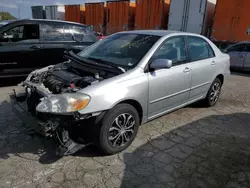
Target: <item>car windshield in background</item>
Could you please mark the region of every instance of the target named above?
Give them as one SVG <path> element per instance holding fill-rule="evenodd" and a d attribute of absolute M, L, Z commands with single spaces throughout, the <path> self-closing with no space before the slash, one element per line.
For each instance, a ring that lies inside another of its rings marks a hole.
<path fill-rule="evenodd" d="M 147 53 L 160 37 L 159 36 L 127 33 L 120 33 L 116 34 L 94 44 L 85 50 L 84 50 L 77 55 L 85 58 L 95 60 L 93 59 L 105 61 L 128 69 L 135 67 L 142 58 Z"/>

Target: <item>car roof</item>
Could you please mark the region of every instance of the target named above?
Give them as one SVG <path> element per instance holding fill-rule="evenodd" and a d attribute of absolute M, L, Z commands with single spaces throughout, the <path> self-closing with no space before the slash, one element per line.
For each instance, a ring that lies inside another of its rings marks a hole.
<path fill-rule="evenodd" d="M 86 25 L 79 23 L 67 21 L 58 20 L 42 19 L 17 19 L 19 20 L 12 21 L 12 23 L 16 23 L 21 22 L 28 23 L 33 22 L 31 23 L 40 22 L 48 22 L 61 23 L 65 23 L 77 25 L 82 26 L 86 26 Z"/>
<path fill-rule="evenodd" d="M 178 31 L 170 30 L 131 30 L 133 31 L 129 31 L 119 32 L 122 33 L 131 33 L 138 34 L 153 35 L 162 37 L 167 35 L 174 34 L 186 34 L 190 35 L 197 36 L 201 37 L 202 36 L 197 34 L 191 33 Z"/>

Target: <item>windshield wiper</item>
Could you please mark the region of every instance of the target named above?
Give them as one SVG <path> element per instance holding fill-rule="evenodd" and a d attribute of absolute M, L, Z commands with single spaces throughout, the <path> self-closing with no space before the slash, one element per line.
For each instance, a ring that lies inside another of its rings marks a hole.
<path fill-rule="evenodd" d="M 104 60 L 99 58 L 89 57 L 86 58 L 94 61 L 98 61 L 100 63 L 108 65 L 114 68 L 123 71 L 121 72 L 126 72 L 126 70 L 124 68 L 120 67 L 117 65 L 109 61 Z"/>

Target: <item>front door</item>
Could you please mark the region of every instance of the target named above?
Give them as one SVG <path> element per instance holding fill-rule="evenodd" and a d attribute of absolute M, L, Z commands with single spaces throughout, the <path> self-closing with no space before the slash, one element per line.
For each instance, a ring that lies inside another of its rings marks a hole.
<path fill-rule="evenodd" d="M 25 76 L 38 67 L 40 62 L 40 53 L 42 48 L 42 44 L 40 43 L 39 34 L 39 25 L 35 24 L 28 24 L 24 25 L 20 25 L 6 30 L 1 33 L 0 44 L 0 77 Z"/>
<path fill-rule="evenodd" d="M 151 59 L 151 61 L 158 59 L 167 59 L 172 60 L 173 64 L 171 68 L 167 69 L 156 70 L 148 73 L 149 81 L 149 95 L 148 118 L 152 119 L 184 105 L 188 100 L 191 82 L 191 75 L 189 65 L 187 62 L 187 57 L 185 47 L 185 41 L 183 37 L 178 36 L 166 40 L 161 46 L 155 53 Z"/>

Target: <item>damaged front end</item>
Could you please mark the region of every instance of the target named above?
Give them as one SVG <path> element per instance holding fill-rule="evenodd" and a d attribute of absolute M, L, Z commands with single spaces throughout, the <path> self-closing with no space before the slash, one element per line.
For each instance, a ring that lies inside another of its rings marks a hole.
<path fill-rule="evenodd" d="M 34 132 L 34 131 L 45 137 L 55 139 L 59 145 L 57 152 L 57 155 L 61 156 L 74 154 L 77 151 L 85 147 L 91 143 L 90 139 L 89 141 L 80 139 L 78 138 L 84 135 L 82 134 L 77 134 L 77 129 L 81 127 L 83 122 L 81 122 L 80 116 L 75 113 L 68 115 L 63 115 L 39 112 L 34 110 L 36 105 L 35 104 L 39 103 L 39 98 L 40 97 L 34 89 L 29 97 L 24 93 L 20 93 L 16 95 L 16 101 L 13 101 L 13 110 L 22 121 L 28 126 L 28 130 Z"/>
<path fill-rule="evenodd" d="M 59 156 L 72 154 L 95 141 L 96 136 L 94 130 L 97 125 L 95 119 L 102 115 L 103 112 L 82 114 L 78 112 L 82 110 L 89 104 L 92 97 L 77 91 L 119 74 L 119 71 L 102 71 L 108 68 L 103 66 L 88 67 L 89 63 L 84 66 L 77 60 L 73 59 L 66 62 L 53 66 L 49 66 L 32 72 L 22 84 L 25 91 L 23 93 L 15 94 L 16 98 L 14 109 L 21 119 L 34 130 L 47 137 L 56 139 L 59 144 L 57 153 Z M 26 120 L 28 116 L 30 119 Z"/>
<path fill-rule="evenodd" d="M 37 133 L 47 138 L 54 139 L 58 143 L 57 156 L 71 155 L 90 144 L 92 140 L 90 138 L 83 140 L 85 132 L 81 133 L 85 129 L 92 128 L 87 125 L 83 127 L 84 119 L 80 119 L 80 117 L 75 114 L 69 115 L 63 115 L 47 113 L 42 113 L 37 111 L 35 112 L 31 110 L 28 106 L 34 101 L 31 102 L 29 97 L 25 98 L 25 93 L 18 93 L 16 96 L 16 101 L 13 101 L 13 110 L 16 114 L 25 124 L 29 128 L 26 130 Z M 34 90 L 31 96 L 36 95 Z"/>

